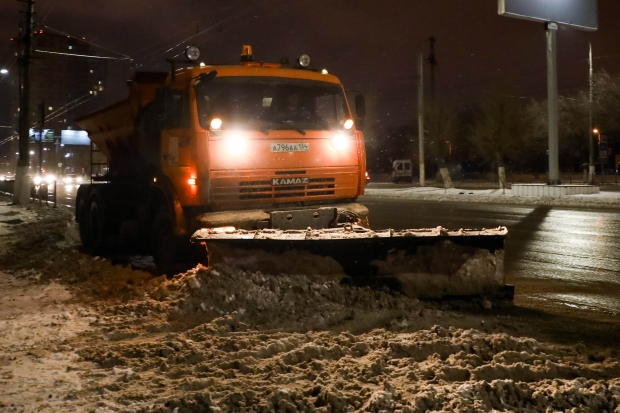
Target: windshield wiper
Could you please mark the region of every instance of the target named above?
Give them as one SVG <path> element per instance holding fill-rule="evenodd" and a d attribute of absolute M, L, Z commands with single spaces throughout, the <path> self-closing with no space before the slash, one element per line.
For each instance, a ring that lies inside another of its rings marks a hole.
<path fill-rule="evenodd" d="M 306 136 L 306 131 L 292 124 L 292 121 L 273 121 L 273 123 L 274 123 L 285 126 L 290 127 L 291 130 L 295 130 L 296 131 L 302 135 Z"/>

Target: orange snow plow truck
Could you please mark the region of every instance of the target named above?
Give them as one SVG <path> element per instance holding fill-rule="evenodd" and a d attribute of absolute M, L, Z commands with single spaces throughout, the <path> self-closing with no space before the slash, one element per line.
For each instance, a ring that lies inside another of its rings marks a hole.
<path fill-rule="evenodd" d="M 378 278 L 394 281 L 417 296 L 427 296 L 421 277 L 412 284 L 404 268 L 426 255 L 449 249 L 444 242 L 449 242 L 460 263 L 442 268 L 444 281 L 435 283 L 441 291 L 430 296 L 492 294 L 505 290 L 502 268 L 505 229 L 456 235 L 440 232 L 379 233 L 369 230 L 368 209 L 356 201 L 364 193 L 366 165 L 362 127 L 365 110 L 364 98 L 358 93 L 351 107 L 339 78 L 325 72 L 308 69 L 309 56 L 301 55 L 295 64 L 254 62 L 250 46 L 244 46 L 240 65 L 198 65 L 190 60 L 181 62 L 188 66 L 171 72 L 137 72 L 128 83 L 128 99 L 75 120 L 107 158 L 108 172 L 79 187 L 76 199 L 76 216 L 83 245 L 98 251 L 113 249 L 152 254 L 159 272 L 170 274 L 208 258 L 209 265 L 221 262 L 242 268 L 273 272 L 288 272 L 282 268 L 290 264 L 289 272 L 315 272 L 340 273 L 349 278 L 354 271 L 362 282 Z M 448 278 L 466 277 L 474 267 L 480 271 L 468 288 L 453 289 Z M 197 59 L 198 51 L 190 46 L 186 52 L 188 59 Z M 418 266 L 408 272 L 430 272 Z M 389 257 L 400 253 L 398 263 Z"/>

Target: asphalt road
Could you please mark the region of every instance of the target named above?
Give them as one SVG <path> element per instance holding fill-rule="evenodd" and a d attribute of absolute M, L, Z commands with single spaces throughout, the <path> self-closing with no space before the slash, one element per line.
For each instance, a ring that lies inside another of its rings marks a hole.
<path fill-rule="evenodd" d="M 509 228 L 509 235 L 505 247 L 505 271 L 507 282 L 516 286 L 515 304 L 566 315 L 585 317 L 601 320 L 617 320 L 620 315 L 620 215 L 617 210 L 604 210 L 572 209 L 544 206 L 525 206 L 382 199 L 375 199 L 363 197 L 359 200 L 369 208 L 371 225 L 375 229 L 392 227 L 396 229 L 444 226 L 448 228 L 493 228 L 501 225 Z"/>

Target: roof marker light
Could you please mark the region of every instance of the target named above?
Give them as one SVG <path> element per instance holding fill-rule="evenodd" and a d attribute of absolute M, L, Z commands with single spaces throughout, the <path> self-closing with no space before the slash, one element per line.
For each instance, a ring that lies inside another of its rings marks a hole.
<path fill-rule="evenodd" d="M 354 121 L 351 119 L 347 119 L 344 123 L 343 127 L 347 130 L 353 129 L 352 128 L 354 124 Z"/>
<path fill-rule="evenodd" d="M 254 61 L 253 54 L 252 46 L 250 45 L 243 45 L 242 50 L 241 58 L 241 62 L 252 62 Z"/>
<path fill-rule="evenodd" d="M 321 72 L 321 74 L 326 75 L 329 73 L 326 69 L 322 69 Z"/>

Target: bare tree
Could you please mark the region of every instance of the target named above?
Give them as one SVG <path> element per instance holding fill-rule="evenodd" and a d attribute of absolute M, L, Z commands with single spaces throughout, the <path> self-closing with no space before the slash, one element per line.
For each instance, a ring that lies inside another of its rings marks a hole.
<path fill-rule="evenodd" d="M 493 91 L 483 103 L 480 115 L 472 130 L 471 137 L 471 143 L 474 149 L 482 156 L 496 164 L 498 169 L 499 183 L 501 189 L 505 189 L 506 185 L 505 164 L 507 156 L 514 156 L 516 151 L 523 147 L 522 140 L 522 111 L 516 99 L 499 91 Z"/>
<path fill-rule="evenodd" d="M 594 77 L 594 94 L 593 109 L 595 122 L 599 129 L 608 132 L 615 132 L 620 131 L 620 77 L 613 77 L 605 72 L 599 72 Z"/>
<path fill-rule="evenodd" d="M 427 136 L 426 140 L 428 149 L 430 153 L 435 159 L 445 188 L 454 188 L 447 164 L 446 160 L 450 150 L 450 145 L 454 143 L 457 136 L 457 127 L 456 114 L 443 104 L 439 103 L 427 105 L 425 125 Z"/>

